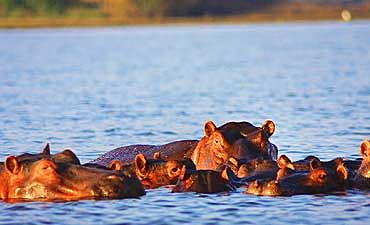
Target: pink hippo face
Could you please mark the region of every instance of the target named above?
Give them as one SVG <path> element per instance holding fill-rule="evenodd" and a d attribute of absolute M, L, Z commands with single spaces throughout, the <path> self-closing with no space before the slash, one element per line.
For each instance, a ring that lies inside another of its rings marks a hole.
<path fill-rule="evenodd" d="M 0 163 L 0 199 L 7 201 L 52 201 L 59 200 L 66 201 L 84 199 L 115 199 L 140 196 L 146 194 L 139 180 L 134 176 L 127 175 L 116 171 L 95 169 L 73 164 L 61 162 L 56 162 L 55 160 L 43 158 L 39 159 L 24 159 L 20 162 L 15 156 L 8 156 L 4 163 Z"/>
<path fill-rule="evenodd" d="M 361 153 L 363 159 L 362 160 L 361 164 L 356 173 L 354 177 L 354 181 L 353 185 L 357 188 L 362 189 L 370 189 L 370 140 L 366 140 L 361 143 L 360 148 L 360 155 Z"/>
<path fill-rule="evenodd" d="M 370 179 L 370 140 L 367 140 L 363 141 L 360 147 L 360 153 L 363 159 L 360 167 L 358 171 L 358 174 L 363 177 L 366 178 Z"/>
<path fill-rule="evenodd" d="M 237 159 L 250 160 L 258 158 L 261 159 L 271 159 L 276 160 L 277 154 L 277 147 L 273 144 L 269 142 L 269 137 L 275 132 L 275 124 L 269 120 L 263 123 L 262 127 L 256 127 L 247 122 L 229 122 L 218 128 L 216 126 L 212 121 L 206 122 L 204 126 L 204 136 L 198 143 L 191 157 L 191 158 L 196 165 L 197 169 L 214 169 L 228 161 L 231 156 Z"/>

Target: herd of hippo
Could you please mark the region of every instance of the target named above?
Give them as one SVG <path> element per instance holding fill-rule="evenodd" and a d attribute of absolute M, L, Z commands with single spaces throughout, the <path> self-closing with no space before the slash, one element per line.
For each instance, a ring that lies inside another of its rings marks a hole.
<path fill-rule="evenodd" d="M 289 196 L 299 194 L 314 194 L 336 192 L 342 192 L 348 189 L 370 189 L 370 140 L 364 140 L 359 147 L 362 158 L 354 160 L 345 160 L 339 157 L 329 161 L 322 161 L 314 156 L 308 156 L 301 160 L 293 162 L 285 155 L 278 156 L 277 146 L 268 140 L 275 130 L 275 124 L 270 119 L 263 123 L 261 127 L 257 127 L 248 122 L 230 122 L 218 127 L 211 121 L 206 122 L 204 126 L 204 136 L 199 140 L 181 140 L 162 145 L 134 145 L 117 148 L 88 163 L 82 164 L 76 155 L 72 151 L 67 149 L 52 155 L 48 143 L 41 153 L 33 154 L 27 153 L 17 156 L 8 156 L 4 162 L 0 162 L 0 198 L 5 201 L 53 201 L 57 200 L 66 201 L 84 199 L 113 199 L 130 198 L 145 195 L 145 189 L 152 189 L 164 186 L 169 187 L 172 192 L 185 192 L 210 193 L 233 191 L 239 187 L 245 187 L 245 193 L 255 195 L 282 196 Z"/>

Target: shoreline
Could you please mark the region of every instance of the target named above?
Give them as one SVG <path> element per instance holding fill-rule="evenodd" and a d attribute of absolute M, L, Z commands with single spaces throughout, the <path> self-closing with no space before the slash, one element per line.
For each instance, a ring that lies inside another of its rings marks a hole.
<path fill-rule="evenodd" d="M 208 19 L 194 20 L 190 19 L 172 20 L 156 20 L 141 22 L 129 22 L 118 20 L 73 20 L 59 19 L 55 20 L 43 19 L 27 19 L 27 22 L 20 22 L 17 20 L 10 20 L 4 21 L 0 19 L 0 30 L 23 29 L 53 28 L 86 28 L 109 27 L 117 27 L 150 26 L 164 26 L 168 25 L 170 26 L 174 25 L 178 26 L 195 25 L 217 25 L 240 24 L 257 24 L 274 23 L 278 24 L 287 23 L 303 23 L 310 22 L 314 23 L 327 22 L 337 22 L 350 23 L 337 18 L 308 19 L 293 19 L 285 20 L 287 19 L 270 20 L 266 19 L 256 20 L 233 20 L 228 19 L 224 20 L 219 18 L 215 19 L 211 18 L 212 19 Z M 352 22 L 359 21 L 363 21 L 370 20 L 370 17 L 366 18 L 357 18 L 350 21 Z"/>
<path fill-rule="evenodd" d="M 0 29 L 51 28 L 76 27 L 93 27 L 116 26 L 140 26 L 163 25 L 175 25 L 220 24 L 243 24 L 266 23 L 308 22 L 335 21 L 344 21 L 341 14 L 345 10 L 349 10 L 352 16 L 348 21 L 365 20 L 370 20 L 370 6 L 363 8 L 359 7 L 352 8 L 334 7 L 310 8 L 288 7 L 279 7 L 268 10 L 245 14 L 225 16 L 213 16 L 191 17 L 97 17 L 83 18 L 62 16 L 58 17 L 29 17 L 25 18 L 15 17 L 0 17 Z"/>

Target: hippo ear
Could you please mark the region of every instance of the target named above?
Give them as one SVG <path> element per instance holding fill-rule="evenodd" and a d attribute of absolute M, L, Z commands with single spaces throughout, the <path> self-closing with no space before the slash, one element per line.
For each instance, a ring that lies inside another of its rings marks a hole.
<path fill-rule="evenodd" d="M 136 154 L 135 161 L 135 166 L 136 170 L 142 174 L 142 175 L 145 174 L 147 167 L 147 161 L 146 157 L 142 154 L 138 154 L 137 156 Z"/>
<path fill-rule="evenodd" d="M 280 180 L 284 177 L 288 176 L 294 173 L 294 168 L 293 170 L 287 167 L 279 169 L 276 173 L 276 180 Z"/>
<path fill-rule="evenodd" d="M 335 165 L 337 166 L 342 164 L 342 166 L 344 162 L 343 159 L 344 158 L 338 157 L 330 161 L 331 162 Z"/>
<path fill-rule="evenodd" d="M 204 128 L 205 136 L 210 137 L 216 129 L 216 125 L 211 121 L 207 121 L 204 126 Z"/>
<path fill-rule="evenodd" d="M 277 163 L 279 168 L 289 168 L 294 170 L 294 166 L 291 160 L 285 155 L 282 155 L 278 158 Z"/>
<path fill-rule="evenodd" d="M 319 168 L 321 165 L 320 161 L 317 159 L 311 159 L 310 162 L 310 170 L 313 170 Z"/>
<path fill-rule="evenodd" d="M 230 157 L 228 161 L 230 164 L 236 167 L 239 167 L 238 162 L 238 160 L 234 157 Z"/>
<path fill-rule="evenodd" d="M 161 153 L 159 152 L 155 152 L 153 155 L 153 159 L 161 159 Z"/>
<path fill-rule="evenodd" d="M 42 151 L 42 155 L 50 155 L 50 147 L 49 143 L 46 143 Z"/>
<path fill-rule="evenodd" d="M 360 147 L 360 154 L 361 154 L 363 158 L 370 158 L 370 140 L 367 140 L 363 141 Z"/>
<path fill-rule="evenodd" d="M 347 180 L 348 176 L 348 172 L 344 165 L 342 164 L 344 163 L 340 163 L 337 167 L 336 171 L 337 173 L 343 180 Z"/>
<path fill-rule="evenodd" d="M 5 163 L 5 167 L 8 172 L 14 174 L 18 174 L 20 169 L 19 167 L 19 163 L 15 156 L 10 156 L 6 158 Z"/>
<path fill-rule="evenodd" d="M 306 157 L 305 156 L 304 160 L 310 162 L 308 161 L 315 160 L 319 161 L 321 160 L 317 157 L 312 155 L 310 155 Z"/>
<path fill-rule="evenodd" d="M 274 122 L 270 120 L 266 120 L 262 125 L 262 129 L 267 133 L 268 137 L 272 136 L 275 130 L 275 126 Z"/>
<path fill-rule="evenodd" d="M 118 160 L 114 160 L 109 164 L 108 168 L 110 169 L 119 171 L 122 170 L 123 166 L 122 168 L 122 163 Z"/>

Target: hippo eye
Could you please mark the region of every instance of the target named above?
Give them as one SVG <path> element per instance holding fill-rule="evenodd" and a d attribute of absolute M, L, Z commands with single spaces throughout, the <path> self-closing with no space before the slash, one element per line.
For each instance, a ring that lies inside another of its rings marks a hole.
<path fill-rule="evenodd" d="M 320 174 L 319 177 L 320 179 L 324 180 L 327 176 L 327 175 L 323 173 L 324 174 Z"/>
<path fill-rule="evenodd" d="M 175 167 L 176 168 L 172 168 L 171 171 L 174 173 L 178 172 L 179 168 Z"/>
<path fill-rule="evenodd" d="M 218 144 L 219 142 L 216 138 L 214 141 L 215 144 Z"/>
<path fill-rule="evenodd" d="M 43 165 L 41 169 L 44 170 L 46 170 L 50 168 L 50 165 L 46 164 L 47 165 Z"/>

